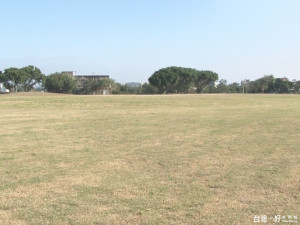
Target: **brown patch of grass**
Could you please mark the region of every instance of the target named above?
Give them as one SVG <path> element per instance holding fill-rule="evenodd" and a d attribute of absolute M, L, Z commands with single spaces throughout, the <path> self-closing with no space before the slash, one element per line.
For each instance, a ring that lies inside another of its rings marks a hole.
<path fill-rule="evenodd" d="M 80 96 L 49 94 L 20 94 L 0 95 L 1 118 L 0 143 L 0 224 L 154 224 L 253 224 L 253 215 L 296 215 L 299 211 L 299 147 L 298 133 L 300 96 L 292 95 L 181 95 L 159 96 Z"/>

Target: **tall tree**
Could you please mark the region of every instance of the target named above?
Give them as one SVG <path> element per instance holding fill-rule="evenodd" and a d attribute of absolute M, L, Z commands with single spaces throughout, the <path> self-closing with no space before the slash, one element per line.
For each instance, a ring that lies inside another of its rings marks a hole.
<path fill-rule="evenodd" d="M 201 93 L 202 92 L 210 85 L 214 85 L 214 82 L 218 80 L 218 74 L 214 72 L 210 71 L 198 71 L 197 74 L 197 76 L 195 84 L 197 89 L 197 93 Z"/>
<path fill-rule="evenodd" d="M 142 86 L 142 94 L 156 94 L 158 93 L 158 89 L 152 85 L 148 83 L 144 83 Z"/>
<path fill-rule="evenodd" d="M 216 73 L 209 71 L 199 71 L 195 69 L 190 68 L 176 67 L 166 67 L 168 68 L 163 68 L 157 71 L 148 79 L 150 84 L 156 87 L 159 91 L 159 93 L 187 93 L 194 88 L 197 88 L 197 92 L 201 92 L 208 86 L 218 79 L 218 75 Z"/>
<path fill-rule="evenodd" d="M 71 92 L 75 89 L 76 85 L 75 81 L 67 74 L 63 73 L 56 73 L 49 75 L 45 80 L 45 87 L 47 91 L 57 93 L 73 93 Z"/>
<path fill-rule="evenodd" d="M 221 93 L 228 93 L 229 91 L 227 84 L 227 81 L 225 79 L 221 79 L 219 82 L 218 86 L 217 84 L 216 92 Z"/>
<path fill-rule="evenodd" d="M 178 84 L 179 80 L 179 72 L 178 67 L 166 67 L 168 68 L 164 68 L 157 71 L 148 79 L 150 84 L 158 88 L 158 89 L 160 93 L 176 93 L 176 85 Z"/>
<path fill-rule="evenodd" d="M 195 87 L 195 81 L 197 77 L 197 70 L 189 68 L 184 68 L 180 67 L 178 68 L 179 80 L 176 86 L 176 91 L 180 93 L 187 93 L 191 91 L 193 91 L 190 89 Z"/>
<path fill-rule="evenodd" d="M 292 83 L 285 79 L 280 78 L 276 78 L 275 81 L 275 91 L 278 93 L 290 93 L 291 91 L 291 87 Z"/>
<path fill-rule="evenodd" d="M 229 93 L 242 93 L 243 91 L 243 89 L 241 85 L 238 84 L 240 83 L 235 82 L 233 83 L 232 83 L 228 85 L 228 89 Z"/>
<path fill-rule="evenodd" d="M 43 75 L 40 69 L 34 66 L 30 66 L 24 67 L 20 70 L 21 73 L 23 78 L 22 82 L 24 89 L 26 92 L 31 91 L 36 84 L 42 83 L 45 78 L 45 77 L 44 73 Z"/>
<path fill-rule="evenodd" d="M 300 93 L 300 81 L 294 80 L 293 81 L 293 85 L 292 83 L 293 89 L 293 93 Z"/>
<path fill-rule="evenodd" d="M 256 81 L 257 86 L 259 87 L 262 93 L 269 92 L 274 92 L 272 91 L 275 80 L 274 76 L 272 75 L 266 75 L 261 78 L 257 80 Z M 267 91 L 268 90 L 270 91 Z"/>
<path fill-rule="evenodd" d="M 10 92 L 16 92 L 18 91 L 18 87 L 22 82 L 24 79 L 24 77 L 20 70 L 20 69 L 14 67 L 10 67 L 12 68 L 5 69 L 4 73 L 0 74 L 0 81 L 5 87 L 5 88 L 10 90 Z"/>
<path fill-rule="evenodd" d="M 95 81 L 96 80 L 91 80 L 86 83 L 83 89 L 83 93 L 86 94 L 103 94 L 107 91 L 111 94 L 113 89 L 115 89 L 117 85 L 113 79 L 105 78 L 107 79 L 102 79 Z"/>

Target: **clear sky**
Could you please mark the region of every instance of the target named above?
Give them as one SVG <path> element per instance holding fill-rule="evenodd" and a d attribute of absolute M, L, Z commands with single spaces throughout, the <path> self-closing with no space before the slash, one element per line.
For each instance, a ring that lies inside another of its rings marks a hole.
<path fill-rule="evenodd" d="M 229 82 L 239 82 L 243 79 L 247 78 L 252 80 L 265 75 L 273 74 L 277 77 L 284 77 L 300 80 L 300 0 L 294 0 L 115 0 L 0 0 L 0 23 L 1 27 L 0 42 L 0 70 L 11 67 L 21 67 L 29 65 L 34 65 L 38 67 L 46 74 L 68 70 L 77 71 L 77 74 L 108 74 L 118 82 L 123 83 L 134 81 L 138 82 L 145 81 L 156 71 L 166 66 L 178 66 L 189 67 L 201 70 L 211 70 L 218 73 L 220 78 L 225 79 Z"/>

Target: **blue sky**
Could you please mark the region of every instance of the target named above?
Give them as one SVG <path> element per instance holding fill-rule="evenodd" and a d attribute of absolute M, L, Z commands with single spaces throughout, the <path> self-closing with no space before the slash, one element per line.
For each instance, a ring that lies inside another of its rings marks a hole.
<path fill-rule="evenodd" d="M 117 81 L 122 83 L 134 81 L 138 82 L 145 81 L 156 71 L 166 66 L 178 66 L 189 67 L 201 70 L 211 70 L 218 73 L 220 78 L 225 79 L 229 82 L 240 82 L 242 78 L 255 79 L 265 75 L 273 74 L 277 77 L 284 77 L 300 80 L 300 1 L 294 0 L 190 0 L 82 0 L 0 0 L 1 5 L 0 22 L 1 27 L 0 44 L 0 70 L 11 67 L 22 67 L 28 65 L 34 65 L 40 68 L 47 75 L 58 71 L 73 70 L 80 74 L 108 74 Z"/>

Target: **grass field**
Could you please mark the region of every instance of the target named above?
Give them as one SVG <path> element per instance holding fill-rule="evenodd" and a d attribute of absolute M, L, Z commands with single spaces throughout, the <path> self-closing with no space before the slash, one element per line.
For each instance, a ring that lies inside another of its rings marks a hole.
<path fill-rule="evenodd" d="M 253 219 L 255 215 L 263 215 L 300 216 L 300 95 L 176 95 L 154 96 L 79 96 L 46 94 L 23 94 L 0 95 L 0 224 L 251 224 L 255 224 Z"/>

